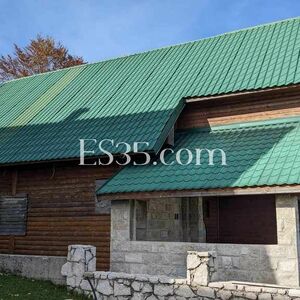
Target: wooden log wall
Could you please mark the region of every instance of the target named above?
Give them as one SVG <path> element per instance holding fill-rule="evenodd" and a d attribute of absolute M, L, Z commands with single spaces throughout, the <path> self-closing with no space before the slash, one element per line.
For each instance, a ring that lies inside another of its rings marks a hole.
<path fill-rule="evenodd" d="M 182 113 L 177 122 L 176 129 L 182 129 L 220 125 L 242 122 L 263 120 L 287 117 L 300 115 L 300 88 L 296 88 L 288 89 L 286 88 L 282 90 L 276 90 L 268 92 L 263 92 L 255 94 L 248 94 L 236 96 L 228 96 L 220 98 L 215 98 L 211 97 L 211 99 L 188 103 Z"/>
<path fill-rule="evenodd" d="M 36 165 L 17 168 L 17 179 L 16 190 L 17 194 L 28 194 L 28 208 L 27 229 L 26 236 L 0 236 L 0 253 L 9 253 L 33 255 L 52 255 L 65 256 L 67 253 L 67 246 L 70 244 L 91 244 L 97 247 L 97 270 L 109 270 L 110 256 L 110 214 L 97 214 L 95 211 L 95 180 L 110 178 L 116 170 L 116 167 L 79 167 L 77 162 L 73 164 L 59 163 L 55 166 L 51 165 Z M 0 194 L 4 195 L 11 191 L 10 179 L 13 172 L 7 171 L 7 176 L 2 176 L 0 183 Z"/>

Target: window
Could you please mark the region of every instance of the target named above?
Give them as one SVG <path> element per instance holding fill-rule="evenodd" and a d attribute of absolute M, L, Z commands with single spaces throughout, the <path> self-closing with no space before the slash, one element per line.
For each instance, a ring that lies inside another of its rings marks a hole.
<path fill-rule="evenodd" d="M 26 235 L 27 211 L 27 197 L 0 197 L 0 235 Z"/>
<path fill-rule="evenodd" d="M 160 199 L 135 200 L 135 205 L 134 220 L 132 221 L 136 240 L 155 241 L 193 241 L 195 237 L 186 237 L 190 234 L 190 230 L 193 230 L 196 226 L 195 235 L 198 242 L 198 219 L 196 215 L 194 219 L 194 213 L 198 215 L 198 202 L 185 198 L 184 199 L 178 198 L 159 198 Z M 191 200 L 190 210 L 187 209 L 187 205 L 184 205 Z M 193 222 L 195 218 L 195 225 Z"/>

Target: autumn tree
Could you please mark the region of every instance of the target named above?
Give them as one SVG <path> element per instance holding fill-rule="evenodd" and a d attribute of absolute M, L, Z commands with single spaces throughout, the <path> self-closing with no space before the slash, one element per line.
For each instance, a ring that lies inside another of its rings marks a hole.
<path fill-rule="evenodd" d="M 43 37 L 39 35 L 35 39 L 31 40 L 29 44 L 26 47 L 22 48 L 15 44 L 14 45 L 14 55 L 0 56 L 0 81 L 3 81 L 27 76 L 35 74 L 82 64 L 85 63 L 82 57 L 74 56 L 69 54 L 68 49 L 61 44 L 50 37 Z"/>

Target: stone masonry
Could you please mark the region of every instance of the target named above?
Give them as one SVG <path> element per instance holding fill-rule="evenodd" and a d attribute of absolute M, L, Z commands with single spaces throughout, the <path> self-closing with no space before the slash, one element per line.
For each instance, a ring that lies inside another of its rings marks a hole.
<path fill-rule="evenodd" d="M 80 288 L 85 289 L 87 284 L 89 283 L 82 279 L 85 272 L 92 272 L 96 271 L 96 247 L 88 245 L 70 245 L 68 248 L 67 262 L 62 266 L 61 273 L 64 276 L 66 276 L 66 282 L 68 287 L 73 289 L 74 288 Z"/>
<path fill-rule="evenodd" d="M 276 207 L 277 227 L 278 245 L 270 245 L 218 244 L 181 242 L 145 241 L 137 241 L 131 238 L 130 233 L 133 229 L 130 222 L 131 218 L 130 213 L 130 201 L 112 201 L 112 211 L 111 222 L 112 226 L 111 239 L 111 271 L 116 272 L 124 272 L 133 274 L 137 273 L 141 273 L 153 275 L 164 275 L 174 277 L 185 277 L 187 272 L 186 263 L 186 255 L 187 251 L 192 251 L 203 252 L 214 251 L 217 256 L 216 261 L 218 272 L 218 279 L 223 281 L 234 280 L 265 283 L 272 284 L 299 286 L 299 257 L 298 259 L 299 237 L 298 202 L 297 196 L 286 194 L 287 195 L 276 195 Z"/>
<path fill-rule="evenodd" d="M 192 285 L 202 285 L 206 286 L 212 281 L 214 273 L 216 273 L 216 266 L 215 261 L 216 255 L 212 252 L 204 252 L 188 251 L 187 260 L 187 282 Z"/>
<path fill-rule="evenodd" d="M 87 295 L 92 295 L 92 288 L 87 279 L 91 282 L 97 298 L 97 300 L 105 300 L 112 299 L 123 300 L 127 299 L 140 300 L 180 300 L 193 299 L 206 300 L 210 299 L 227 300 L 239 299 L 266 300 L 279 300 L 300 299 L 300 289 L 272 285 L 250 284 L 239 282 L 209 282 L 215 269 L 215 257 L 213 253 L 200 253 L 192 252 L 188 253 L 187 261 L 188 263 L 187 269 L 190 271 L 187 278 L 181 279 L 172 278 L 165 276 L 155 276 L 139 274 L 132 274 L 109 272 L 96 272 L 90 255 L 94 253 L 95 248 L 91 246 L 81 246 L 77 245 L 69 247 L 68 263 L 62 269 L 63 275 L 67 276 L 68 288 Z M 89 272 L 83 272 L 84 267 Z"/>
<path fill-rule="evenodd" d="M 29 278 L 36 279 L 48 280 L 56 284 L 65 284 L 65 278 L 61 275 L 61 271 L 62 265 L 66 263 L 66 257 L 52 256 L 42 256 L 28 255 L 6 254 L 0 254 L 0 272 L 10 273 L 13 274 Z"/>

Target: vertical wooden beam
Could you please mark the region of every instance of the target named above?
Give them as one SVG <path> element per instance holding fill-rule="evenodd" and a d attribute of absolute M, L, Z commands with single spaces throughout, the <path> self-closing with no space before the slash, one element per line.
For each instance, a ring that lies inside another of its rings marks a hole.
<path fill-rule="evenodd" d="M 17 194 L 17 189 L 18 175 L 18 171 L 16 170 L 15 169 L 12 173 L 12 190 L 11 192 L 13 197 L 14 196 Z"/>
<path fill-rule="evenodd" d="M 221 198 L 217 197 L 217 240 L 219 244 L 220 242 L 220 199 Z"/>
<path fill-rule="evenodd" d="M 136 200 L 130 200 L 130 239 L 134 241 L 136 240 L 136 221 L 137 223 L 136 217 L 137 219 L 136 212 Z"/>
<path fill-rule="evenodd" d="M 198 242 L 202 243 L 206 243 L 206 226 L 204 220 L 204 206 L 203 201 L 204 203 L 203 197 L 198 197 L 198 202 L 197 200 L 198 208 Z"/>

